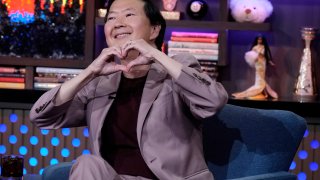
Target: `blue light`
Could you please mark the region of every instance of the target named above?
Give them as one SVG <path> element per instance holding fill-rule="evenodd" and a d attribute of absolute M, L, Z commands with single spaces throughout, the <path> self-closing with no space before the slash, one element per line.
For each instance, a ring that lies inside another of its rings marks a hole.
<path fill-rule="evenodd" d="M 51 144 L 54 146 L 58 146 L 59 144 L 59 139 L 57 137 L 53 137 L 51 140 Z"/>
<path fill-rule="evenodd" d="M 49 132 L 49 130 L 45 129 L 41 129 L 41 133 L 44 135 L 47 135 Z"/>
<path fill-rule="evenodd" d="M 78 138 L 74 138 L 72 141 L 72 145 L 75 147 L 79 147 L 80 145 L 80 140 Z"/>
<path fill-rule="evenodd" d="M 308 130 L 306 130 L 304 134 L 304 137 L 307 137 L 309 134 Z"/>
<path fill-rule="evenodd" d="M 25 146 L 21 146 L 19 149 L 19 153 L 22 155 L 26 155 L 28 150 L 27 149 Z"/>
<path fill-rule="evenodd" d="M 313 149 L 315 149 L 319 148 L 319 141 L 317 140 L 313 140 L 313 142 L 312 140 L 310 144 Z"/>
<path fill-rule="evenodd" d="M 7 129 L 7 128 L 5 124 L 0 124 L 0 131 L 1 133 L 5 133 Z"/>
<path fill-rule="evenodd" d="M 39 171 L 39 174 L 42 175 L 44 169 L 42 167 Z"/>
<path fill-rule="evenodd" d="M 23 169 L 23 175 L 26 175 L 27 173 L 27 171 L 24 167 Z"/>
<path fill-rule="evenodd" d="M 306 174 L 304 172 L 300 172 L 297 176 L 298 176 L 298 180 L 306 180 L 307 178 Z"/>
<path fill-rule="evenodd" d="M 35 157 L 31 157 L 29 160 L 29 164 L 32 166 L 36 166 L 38 163 L 36 158 Z"/>
<path fill-rule="evenodd" d="M 90 154 L 90 151 L 88 149 L 84 149 L 82 152 L 83 155 Z"/>
<path fill-rule="evenodd" d="M 25 125 L 21 125 L 20 127 L 20 131 L 22 134 L 26 134 L 28 131 L 28 127 Z"/>
<path fill-rule="evenodd" d="M 61 155 L 64 157 L 69 157 L 70 153 L 68 149 L 67 148 L 63 148 L 61 151 Z"/>
<path fill-rule="evenodd" d="M 8 16 L 10 17 L 10 21 L 13 22 L 19 23 L 19 22 L 27 24 L 28 23 L 32 23 L 35 19 L 33 14 L 27 12 L 23 12 L 17 11 L 14 13 L 12 13 Z"/>
<path fill-rule="evenodd" d="M 310 170 L 313 171 L 317 171 L 318 169 L 318 164 L 315 162 L 311 162 L 309 165 Z"/>
<path fill-rule="evenodd" d="M 38 143 L 38 138 L 35 136 L 31 136 L 30 139 L 30 143 L 33 145 L 37 145 Z"/>
<path fill-rule="evenodd" d="M 40 154 L 43 156 L 47 156 L 48 154 L 48 149 L 46 147 L 42 147 L 40 150 Z"/>
<path fill-rule="evenodd" d="M 83 134 L 86 138 L 87 136 L 88 138 L 89 134 L 88 128 L 84 128 L 83 130 Z"/>
<path fill-rule="evenodd" d="M 296 163 L 293 161 L 290 166 L 290 170 L 294 170 L 296 167 Z"/>
<path fill-rule="evenodd" d="M 18 116 L 17 115 L 13 113 L 14 114 L 10 114 L 9 118 L 12 123 L 13 123 L 17 122 L 18 118 Z"/>
<path fill-rule="evenodd" d="M 50 165 L 58 164 L 59 163 L 57 159 L 54 158 L 50 160 Z"/>
<path fill-rule="evenodd" d="M 300 159 L 306 159 L 308 157 L 308 153 L 304 150 L 300 150 L 302 151 L 299 151 L 298 155 Z"/>
<path fill-rule="evenodd" d="M 64 128 L 61 130 L 63 135 L 65 136 L 69 136 L 70 134 L 70 129 L 68 128 Z"/>
<path fill-rule="evenodd" d="M 0 154 L 5 154 L 6 152 L 6 147 L 4 145 L 0 145 Z"/>
<path fill-rule="evenodd" d="M 17 139 L 15 135 L 10 135 L 9 137 L 9 141 L 11 144 L 15 144 L 17 141 Z"/>

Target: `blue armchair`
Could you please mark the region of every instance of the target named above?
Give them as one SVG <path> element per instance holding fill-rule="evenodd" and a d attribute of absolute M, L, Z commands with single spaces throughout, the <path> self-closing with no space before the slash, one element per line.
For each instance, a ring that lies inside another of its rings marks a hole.
<path fill-rule="evenodd" d="M 211 118 L 204 121 L 203 133 L 204 149 L 205 157 L 207 161 L 209 169 L 213 172 L 216 180 L 234 179 L 239 180 L 255 180 L 259 179 L 268 180 L 283 180 L 296 179 L 296 175 L 289 173 L 288 170 L 306 130 L 306 121 L 301 117 L 291 112 L 282 110 L 266 110 L 243 107 L 227 104 L 218 114 Z M 45 168 L 41 176 L 25 176 L 25 179 L 29 179 L 60 180 L 67 179 L 72 163 L 66 162 L 50 166 Z"/>

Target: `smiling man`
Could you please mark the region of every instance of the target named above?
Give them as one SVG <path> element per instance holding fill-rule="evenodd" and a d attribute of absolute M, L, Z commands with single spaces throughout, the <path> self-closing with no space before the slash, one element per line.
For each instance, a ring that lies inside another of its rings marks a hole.
<path fill-rule="evenodd" d="M 54 129 L 66 127 L 88 126 L 90 134 L 89 138 L 92 154 L 79 156 L 73 166 L 70 175 L 70 179 L 169 179 L 213 179 L 213 175 L 208 169 L 203 156 L 201 121 L 205 118 L 212 116 L 227 102 L 227 93 L 220 83 L 213 80 L 201 71 L 198 61 L 192 56 L 188 54 L 179 54 L 171 58 L 161 51 L 166 24 L 157 7 L 149 0 L 110 0 L 108 6 L 108 13 L 106 17 L 105 29 L 106 41 L 108 45 L 90 65 L 76 77 L 45 93 L 34 105 L 30 113 L 30 119 L 40 128 Z"/>

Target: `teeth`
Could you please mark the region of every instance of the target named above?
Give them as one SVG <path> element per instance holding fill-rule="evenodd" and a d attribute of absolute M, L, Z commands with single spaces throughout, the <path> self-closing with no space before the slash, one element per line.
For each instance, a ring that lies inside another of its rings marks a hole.
<path fill-rule="evenodd" d="M 116 38 L 122 38 L 127 36 L 131 34 L 128 33 L 126 33 L 122 34 L 116 35 Z"/>

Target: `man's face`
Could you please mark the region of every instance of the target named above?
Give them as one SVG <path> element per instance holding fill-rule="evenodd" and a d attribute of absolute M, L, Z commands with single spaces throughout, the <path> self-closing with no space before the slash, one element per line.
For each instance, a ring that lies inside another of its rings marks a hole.
<path fill-rule="evenodd" d="M 111 6 L 107 17 L 107 21 L 104 27 L 105 34 L 107 43 L 109 47 L 116 46 L 120 46 L 129 40 L 143 39 L 150 43 L 152 40 L 151 35 L 153 27 L 150 24 L 149 20 L 145 14 L 144 9 L 144 2 L 140 0 L 116 0 Z"/>

